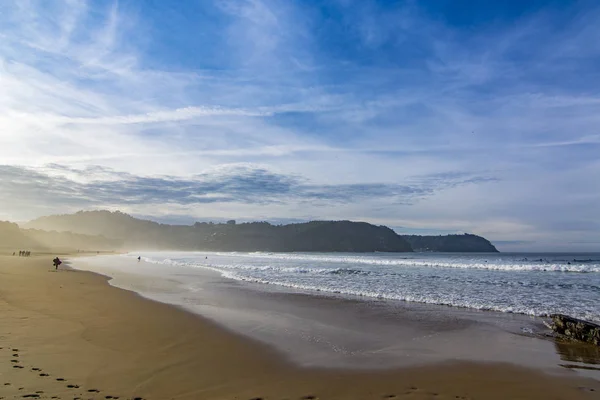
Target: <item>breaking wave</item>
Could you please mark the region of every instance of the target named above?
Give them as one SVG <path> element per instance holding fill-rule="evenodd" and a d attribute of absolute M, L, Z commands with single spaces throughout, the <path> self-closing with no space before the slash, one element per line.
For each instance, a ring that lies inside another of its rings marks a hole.
<path fill-rule="evenodd" d="M 356 296 L 366 298 L 396 300 L 540 316 L 556 313 L 565 313 L 581 318 L 600 321 L 600 309 L 597 305 L 600 293 L 600 259 L 575 258 L 578 262 L 550 257 L 532 260 L 514 256 L 478 255 L 430 255 L 409 257 L 385 254 L 376 255 L 286 254 L 251 253 L 214 253 L 188 254 L 180 253 L 164 257 L 158 254 L 143 258 L 148 262 L 168 265 L 210 269 L 219 273 L 224 277 L 240 281 L 272 285 L 304 291 Z"/>

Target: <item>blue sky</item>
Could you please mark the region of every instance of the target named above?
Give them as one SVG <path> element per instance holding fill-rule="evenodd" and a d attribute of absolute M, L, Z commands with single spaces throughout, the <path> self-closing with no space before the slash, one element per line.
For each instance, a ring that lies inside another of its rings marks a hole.
<path fill-rule="evenodd" d="M 315 219 L 350 219 L 388 225 L 400 232 L 471 232 L 486 236 L 504 250 L 600 251 L 600 57 L 600 4 L 593 1 L 289 1 L 262 0 L 132 1 L 71 1 L 23 1 L 0 4 L 0 218 L 20 221 L 52 213 L 104 208 L 175 222 L 222 219 L 288 221 Z"/>

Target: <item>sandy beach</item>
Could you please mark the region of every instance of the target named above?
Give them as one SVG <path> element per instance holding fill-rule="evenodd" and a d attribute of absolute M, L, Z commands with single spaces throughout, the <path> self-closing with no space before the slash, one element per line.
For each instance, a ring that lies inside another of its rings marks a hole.
<path fill-rule="evenodd" d="M 172 306 L 154 302 L 107 284 L 107 278 L 93 273 L 64 269 L 53 272 L 50 255 L 26 258 L 0 256 L 0 399 L 28 398 L 89 399 L 119 398 L 124 399 L 377 399 L 389 398 L 434 399 L 595 399 L 600 391 L 600 382 L 575 376 L 557 376 L 505 364 L 465 363 L 445 363 L 422 367 L 367 371 L 301 368 L 284 359 L 269 347 L 228 331 L 207 320 Z"/>

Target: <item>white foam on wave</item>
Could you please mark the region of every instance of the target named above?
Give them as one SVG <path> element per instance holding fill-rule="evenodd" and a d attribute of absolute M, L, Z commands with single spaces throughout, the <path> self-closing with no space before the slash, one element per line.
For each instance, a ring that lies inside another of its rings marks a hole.
<path fill-rule="evenodd" d="M 281 253 L 217 253 L 220 255 L 235 256 L 247 258 L 266 259 L 289 261 L 316 262 L 351 264 L 359 264 L 389 266 L 416 267 L 447 268 L 474 269 L 514 271 L 562 272 L 591 273 L 600 273 L 600 262 L 549 262 L 543 261 L 511 262 L 478 262 L 467 259 L 458 259 L 454 261 L 422 260 L 407 257 L 390 259 L 369 257 L 317 255 Z"/>
<path fill-rule="evenodd" d="M 330 293 L 357 296 L 368 298 L 405 301 L 521 314 L 536 316 L 545 316 L 552 313 L 563 312 L 581 318 L 600 321 L 600 311 L 585 305 L 579 305 L 575 302 L 566 303 L 556 299 L 547 299 L 543 302 L 537 303 L 527 295 L 535 288 L 563 293 L 567 290 L 577 290 L 581 289 L 600 292 L 600 288 L 593 285 L 585 285 L 573 283 L 548 283 L 545 279 L 539 282 L 479 279 L 476 283 L 483 285 L 490 291 L 490 286 L 495 286 L 494 293 L 478 293 L 470 292 L 462 295 L 455 290 L 444 290 L 444 286 L 436 286 L 434 290 L 427 290 L 429 284 L 428 279 L 439 278 L 439 276 L 418 276 L 420 285 L 413 287 L 394 287 L 392 278 L 405 279 L 406 275 L 381 270 L 375 271 L 365 271 L 354 268 L 316 268 L 291 266 L 232 264 L 218 265 L 196 259 L 190 261 L 145 257 L 145 261 L 153 263 L 202 268 L 214 271 L 226 278 L 241 281 L 281 286 L 298 290 Z M 450 275 L 442 278 L 446 287 L 466 284 L 465 291 L 474 289 L 470 283 L 470 279 Z M 511 287 L 521 298 L 513 298 L 502 299 L 502 292 Z M 344 279 L 338 279 L 332 275 L 344 275 Z M 293 261 L 300 261 L 296 256 Z M 371 279 L 370 283 L 364 279 Z M 567 287 L 559 285 L 572 285 Z"/>
<path fill-rule="evenodd" d="M 422 295 L 416 294 L 383 293 L 376 291 L 355 290 L 348 288 L 301 284 L 282 281 L 243 276 L 235 272 L 222 270 L 214 267 L 206 267 L 210 269 L 221 273 L 223 277 L 239 281 L 273 285 L 304 291 L 321 292 L 354 296 L 385 300 L 391 300 L 411 302 L 475 309 L 485 311 L 494 311 L 506 313 L 512 313 L 543 317 L 547 316 L 553 313 L 567 313 L 573 316 L 583 319 L 600 321 L 600 314 L 594 314 L 585 310 L 559 309 L 556 307 L 550 309 L 539 307 L 529 307 L 523 304 L 517 305 L 504 305 L 490 304 L 482 299 L 458 299 L 437 294 Z"/>
<path fill-rule="evenodd" d="M 257 271 L 266 271 L 280 272 L 292 274 L 312 274 L 319 275 L 342 274 L 362 274 L 367 275 L 371 272 L 358 269 L 346 268 L 321 268 L 299 267 L 289 267 L 266 265 L 257 266 L 253 265 L 237 264 L 232 264 L 230 265 L 219 265 L 218 268 L 230 270 Z M 168 259 L 158 260 L 146 257 L 144 257 L 143 260 L 150 263 L 164 264 L 194 267 L 211 267 L 211 264 L 204 264 L 197 262 L 185 262 Z"/>

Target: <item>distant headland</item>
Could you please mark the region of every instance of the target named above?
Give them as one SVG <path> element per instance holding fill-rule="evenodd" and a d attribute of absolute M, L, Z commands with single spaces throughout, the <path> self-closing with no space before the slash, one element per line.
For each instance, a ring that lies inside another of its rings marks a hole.
<path fill-rule="evenodd" d="M 25 224 L 20 228 L 14 224 L 3 223 L 0 227 L 0 237 L 3 230 L 10 230 L 15 242 L 19 238 L 29 246 L 49 247 L 57 243 L 64 247 L 70 245 L 79 248 L 106 250 L 135 250 L 144 249 L 167 250 L 305 252 L 404 252 L 421 251 L 444 252 L 498 252 L 494 245 L 482 237 L 470 234 L 438 236 L 399 235 L 386 226 L 378 226 L 363 222 L 339 221 L 315 221 L 282 225 L 275 225 L 265 222 L 236 223 L 232 220 L 225 223 L 196 222 L 192 225 L 171 225 L 135 218 L 123 212 L 97 211 L 82 211 L 72 214 L 41 217 Z"/>

